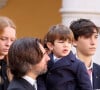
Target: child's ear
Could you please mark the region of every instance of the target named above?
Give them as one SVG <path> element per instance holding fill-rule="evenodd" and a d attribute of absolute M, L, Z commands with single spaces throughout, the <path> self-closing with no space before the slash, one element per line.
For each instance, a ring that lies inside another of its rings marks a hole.
<path fill-rule="evenodd" d="M 47 47 L 50 49 L 48 50 L 53 50 L 53 44 L 51 42 L 47 42 Z"/>

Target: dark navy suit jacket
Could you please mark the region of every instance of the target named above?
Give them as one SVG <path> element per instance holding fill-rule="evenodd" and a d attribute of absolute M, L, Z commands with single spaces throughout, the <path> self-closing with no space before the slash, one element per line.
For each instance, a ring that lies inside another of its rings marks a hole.
<path fill-rule="evenodd" d="M 16 79 L 14 78 L 10 83 L 10 84 L 7 90 L 35 90 L 31 84 L 24 79 L 22 78 Z"/>
<path fill-rule="evenodd" d="M 75 56 L 71 51 L 69 55 L 62 58 L 55 63 L 53 61 L 53 56 L 51 53 L 50 57 L 51 59 L 48 64 L 48 72 L 44 75 L 40 76 L 38 79 L 38 88 L 39 86 L 38 90 L 92 90 L 92 88 L 90 80 L 85 66 L 84 63 L 83 63 L 75 57 Z M 45 89 L 44 84 L 45 82 L 46 87 Z"/>
<path fill-rule="evenodd" d="M 97 63 L 93 63 L 93 73 L 92 77 L 93 81 L 92 79 L 93 85 L 93 89 L 100 89 L 100 65 L 96 64 Z"/>

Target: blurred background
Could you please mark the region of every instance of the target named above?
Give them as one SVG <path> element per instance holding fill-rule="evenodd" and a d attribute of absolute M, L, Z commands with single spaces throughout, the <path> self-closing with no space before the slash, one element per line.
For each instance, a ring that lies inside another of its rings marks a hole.
<path fill-rule="evenodd" d="M 61 6 L 61 0 L 1 0 L 0 1 L 1 4 L 1 1 L 6 1 L 6 5 L 4 7 L 0 8 L 0 16 L 7 16 L 11 18 L 15 23 L 17 27 L 17 36 L 18 38 L 26 36 L 31 36 L 38 37 L 42 38 L 49 28 L 50 26 L 61 22 L 61 16 L 59 12 L 59 10 Z"/>

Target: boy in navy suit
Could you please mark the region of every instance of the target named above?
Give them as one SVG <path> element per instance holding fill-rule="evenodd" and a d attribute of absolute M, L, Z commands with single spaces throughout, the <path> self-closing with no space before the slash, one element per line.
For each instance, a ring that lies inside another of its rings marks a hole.
<path fill-rule="evenodd" d="M 92 57 L 95 53 L 97 46 L 98 40 L 99 28 L 91 21 L 87 19 L 79 19 L 77 20 L 72 22 L 70 26 L 70 27 L 74 34 L 74 40 L 75 38 L 74 43 L 75 48 L 76 46 L 76 55 L 80 60 L 84 62 L 90 75 L 90 78 L 92 83 L 93 89 L 100 89 L 100 65 L 97 64 L 93 62 Z"/>
<path fill-rule="evenodd" d="M 79 60 L 78 60 L 72 52 L 71 49 L 73 41 L 73 34 L 71 30 L 65 26 L 63 25 L 57 24 L 59 25 L 56 25 L 52 26 L 46 35 L 44 39 L 44 43 L 46 47 L 47 48 L 51 51 L 50 56 L 50 60 L 48 64 L 48 71 L 44 76 L 40 76 L 38 79 L 39 90 L 92 90 L 92 88 L 88 73 L 87 72 L 85 65 Z M 43 83 L 45 83 L 46 89 L 44 89 L 43 84 Z M 44 82 L 42 81 L 44 80 Z"/>

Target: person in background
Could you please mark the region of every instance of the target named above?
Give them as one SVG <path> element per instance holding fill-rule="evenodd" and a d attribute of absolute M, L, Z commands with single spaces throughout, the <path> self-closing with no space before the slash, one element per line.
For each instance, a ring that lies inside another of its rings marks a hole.
<path fill-rule="evenodd" d="M 7 57 L 9 49 L 12 43 L 15 41 L 16 37 L 16 27 L 13 21 L 9 18 L 5 16 L 0 16 L 0 90 L 7 90 L 8 84 L 9 84 L 9 80 L 7 74 L 8 76 L 7 71 Z"/>
<path fill-rule="evenodd" d="M 47 53 L 41 43 L 39 39 L 35 38 L 23 38 L 16 40 L 11 46 L 8 53 L 9 64 L 9 68 L 10 68 L 12 75 L 13 73 L 13 78 L 7 90 L 37 90 L 37 84 L 36 80 L 37 76 L 42 74 L 46 72 L 47 70 L 47 63 L 50 59 Z"/>
<path fill-rule="evenodd" d="M 61 24 L 57 24 L 50 27 L 50 29 L 47 33 L 44 39 L 44 43 L 46 47 L 47 48 L 51 51 L 50 56 L 50 61 L 48 63 L 48 69 L 47 73 L 39 77 L 38 78 L 38 83 L 39 89 L 37 90 L 92 90 L 92 88 L 88 73 L 87 72 L 85 65 L 79 60 L 78 60 L 72 52 L 71 50 L 73 41 L 73 34 L 71 30 L 65 26 Z M 44 79 L 44 83 L 43 81 Z"/>
<path fill-rule="evenodd" d="M 74 34 L 74 45 L 76 49 L 76 54 L 77 58 L 78 58 L 83 62 L 84 62 L 85 65 L 90 76 L 91 82 L 94 90 L 95 89 L 100 89 L 100 65 L 97 64 L 93 62 L 92 56 L 94 55 L 96 50 L 98 41 L 99 29 L 91 20 L 87 19 L 79 19 L 75 21 L 72 21 L 71 25 L 70 23 L 70 28 Z"/>

